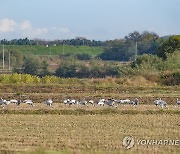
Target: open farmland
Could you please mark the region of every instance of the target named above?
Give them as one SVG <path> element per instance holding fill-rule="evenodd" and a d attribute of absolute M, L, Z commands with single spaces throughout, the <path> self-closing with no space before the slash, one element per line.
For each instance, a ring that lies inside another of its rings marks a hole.
<path fill-rule="evenodd" d="M 104 115 L 55 115 L 47 114 L 31 115 L 15 114 L 17 115 L 9 114 L 0 115 L 1 120 L 0 125 L 1 123 L 0 131 L 4 133 L 0 133 L 0 149 L 2 153 L 4 152 L 33 151 L 45 150 L 52 151 L 66 151 L 63 153 L 82 153 L 80 152 L 93 153 L 95 152 L 100 153 L 145 153 L 149 154 L 156 153 L 179 153 L 180 151 L 179 146 L 168 146 L 170 145 L 162 146 L 156 146 L 158 145 L 151 146 L 135 145 L 131 150 L 127 150 L 123 147 L 122 142 L 123 138 L 130 135 L 137 139 L 179 139 L 180 134 L 179 129 L 179 115 L 165 114 L 160 114 L 144 115 L 140 114 L 132 115 L 118 115 L 114 114 Z"/>
<path fill-rule="evenodd" d="M 11 104 L 4 108 L 0 107 L 0 133 L 0 149 L 1 153 L 16 153 L 20 152 L 44 153 L 41 151 L 47 151 L 47 153 L 57 152 L 60 151 L 64 153 L 134 153 L 163 153 L 179 153 L 180 151 L 179 145 L 174 146 L 166 145 L 138 145 L 135 143 L 134 147 L 128 150 L 122 145 L 122 141 L 125 136 L 133 136 L 136 140 L 145 139 L 155 139 L 159 140 L 164 139 L 175 140 L 179 140 L 180 134 L 180 120 L 180 106 L 175 105 L 176 98 L 180 97 L 180 91 L 179 86 L 168 87 L 158 86 L 144 86 L 140 87 L 136 86 L 126 86 L 112 85 L 112 83 L 101 84 L 101 81 L 90 84 L 84 81 L 70 81 L 66 83 L 66 79 L 62 84 L 42 85 L 41 84 L 35 85 L 22 84 L 3 85 L 0 86 L 0 96 L 8 100 L 13 98 L 18 99 L 17 93 L 22 91 L 24 95 L 24 99 L 33 99 L 35 106 L 33 107 L 26 104 L 21 104 L 18 108 L 15 104 Z M 133 99 L 138 96 L 141 104 L 137 106 L 127 105 L 120 105 L 116 108 L 105 106 L 89 106 L 64 105 L 63 100 L 68 98 L 75 99 L 92 99 L 96 101 L 101 98 Z M 153 105 L 153 101 L 157 98 L 161 98 L 168 102 L 168 109 L 162 109 Z M 52 98 L 54 102 L 53 107 L 45 106 L 42 102 L 47 98 Z"/>
<path fill-rule="evenodd" d="M 151 105 L 155 99 L 160 98 L 164 99 L 169 104 L 175 105 L 176 99 L 180 97 L 180 87 L 178 86 L 136 86 L 132 86 L 117 84 L 116 81 L 110 81 L 108 82 L 104 79 L 95 79 L 91 81 L 90 79 L 81 80 L 73 79 L 75 80 L 69 79 L 62 79 L 62 83 L 58 84 L 36 84 L 38 85 L 32 84 L 24 84 L 0 85 L 0 97 L 1 97 L 7 100 L 14 98 L 14 99 L 18 99 L 19 97 L 16 93 L 21 93 L 25 95 L 23 99 L 32 99 L 36 103 L 40 103 L 45 100 L 49 98 L 53 99 L 55 103 L 63 103 L 63 100 L 68 98 L 81 100 L 84 99 L 88 100 L 92 99 L 96 101 L 101 98 L 105 98 L 106 99 L 110 98 L 121 99 L 127 99 L 125 98 L 133 99 L 137 97 L 139 98 L 141 104 L 147 104 Z"/>

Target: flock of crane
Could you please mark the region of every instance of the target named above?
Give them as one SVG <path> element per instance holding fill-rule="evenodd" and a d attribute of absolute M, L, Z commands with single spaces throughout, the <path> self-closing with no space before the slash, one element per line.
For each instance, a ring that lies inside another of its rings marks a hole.
<path fill-rule="evenodd" d="M 88 104 L 89 104 L 93 106 L 97 105 L 99 106 L 103 106 L 105 105 L 117 108 L 117 105 L 124 105 L 126 104 L 135 105 L 135 106 L 139 104 L 139 99 L 137 98 L 133 99 L 135 100 L 125 99 L 121 100 L 111 99 L 101 99 L 97 101 L 89 100 L 90 101 L 83 100 L 79 101 L 74 99 L 68 99 L 64 100 L 64 104 L 69 105 L 79 105 L 88 106 Z M 10 104 L 13 103 L 17 105 L 17 106 L 21 104 L 22 103 L 27 104 L 33 107 L 35 106 L 32 100 L 23 100 L 23 102 L 20 98 L 19 100 L 14 99 L 10 100 L 6 100 L 2 98 L 0 98 L 0 105 L 4 108 Z M 164 100 L 160 99 L 158 99 L 154 101 L 154 103 L 156 106 L 160 106 L 162 108 L 167 108 L 167 104 Z M 50 107 L 51 107 L 53 103 L 52 99 L 48 99 L 43 102 L 43 104 L 44 104 Z M 180 101 L 178 98 L 175 104 L 180 105 Z"/>
<path fill-rule="evenodd" d="M 92 100 L 87 101 L 85 100 L 80 101 L 76 100 L 73 99 L 73 100 L 68 99 L 64 100 L 64 104 L 69 105 L 74 105 L 72 104 L 77 105 L 86 105 L 90 104 L 94 106 L 95 106 L 96 103 L 98 106 L 102 106 L 106 105 L 114 107 L 118 107 L 114 104 L 118 103 L 121 104 L 127 104 L 138 105 L 139 103 L 139 101 L 136 97 L 135 100 L 132 101 L 128 99 L 123 100 L 107 99 L 107 100 L 105 99 L 101 99 L 96 102 Z"/>
<path fill-rule="evenodd" d="M 22 103 L 27 104 L 33 107 L 35 106 L 32 100 L 24 100 L 22 101 L 21 99 L 19 100 L 14 99 L 10 100 L 7 101 L 7 100 L 0 98 L 0 105 L 4 107 L 2 108 L 4 108 L 10 104 L 13 103 L 17 105 L 18 106 Z M 52 106 L 52 102 L 53 103 L 52 99 L 49 99 L 43 102 L 43 103 L 48 106 Z"/>
<path fill-rule="evenodd" d="M 133 99 L 135 100 L 125 99 L 121 100 L 111 99 L 101 99 L 96 102 L 95 102 L 92 100 L 87 101 L 85 100 L 81 101 L 75 100 L 69 100 L 71 99 L 64 100 L 64 104 L 69 105 L 87 105 L 88 103 L 94 106 L 95 106 L 96 103 L 98 106 L 102 106 L 106 105 L 114 107 L 117 107 L 118 103 L 119 105 L 123 105 L 128 104 L 133 105 L 135 106 L 139 104 L 139 99 L 137 98 Z M 162 108 L 167 108 L 167 103 L 163 100 L 160 98 L 161 99 L 156 99 L 154 102 L 154 103 L 156 106 L 160 106 Z M 177 98 L 176 104 L 179 105 L 180 105 L 180 100 L 178 99 Z"/>

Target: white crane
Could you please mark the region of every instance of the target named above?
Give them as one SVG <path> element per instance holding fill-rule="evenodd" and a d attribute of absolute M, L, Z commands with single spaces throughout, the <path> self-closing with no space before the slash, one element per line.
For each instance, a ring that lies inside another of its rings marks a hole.
<path fill-rule="evenodd" d="M 46 104 L 46 105 L 51 107 L 53 102 L 52 99 L 49 99 L 45 101 L 42 103 Z"/>
<path fill-rule="evenodd" d="M 80 102 L 74 99 L 73 99 L 71 100 L 70 101 L 70 105 L 74 104 L 78 105 L 79 103 Z"/>
<path fill-rule="evenodd" d="M 121 105 L 130 104 L 131 102 L 131 100 L 129 99 L 126 99 L 122 100 L 117 100 L 115 101 Z"/>
<path fill-rule="evenodd" d="M 90 100 L 87 102 L 93 106 L 95 106 L 94 103 L 94 101 L 92 100 Z"/>
<path fill-rule="evenodd" d="M 3 105 L 3 108 L 11 103 L 10 101 L 6 101 L 5 99 L 0 98 L 0 105 Z"/>
<path fill-rule="evenodd" d="M 65 101 L 64 99 L 64 104 L 67 104 L 65 105 L 69 104 L 70 100 L 71 99 L 66 99 Z"/>
<path fill-rule="evenodd" d="M 115 100 L 113 99 L 109 99 L 104 102 L 109 106 L 116 107 L 118 106 L 115 106 Z"/>
<path fill-rule="evenodd" d="M 70 100 L 71 99 L 66 99 L 65 101 L 64 99 L 64 104 L 69 105 L 71 105 L 76 104 L 74 105 L 79 105 L 80 102 L 74 99 Z"/>
<path fill-rule="evenodd" d="M 155 100 L 154 102 L 156 106 L 161 106 L 161 108 L 165 108 L 163 107 L 167 108 L 167 103 L 160 98 L 160 99 Z"/>
<path fill-rule="evenodd" d="M 139 103 L 139 99 L 137 98 L 135 98 L 135 100 L 129 102 L 129 104 L 136 105 L 140 104 Z"/>
<path fill-rule="evenodd" d="M 103 106 L 104 106 L 105 103 L 105 99 L 100 99 L 97 103 L 98 105 Z"/>
<path fill-rule="evenodd" d="M 71 105 L 75 103 L 75 100 L 66 99 L 65 101 L 64 99 L 64 104 L 69 105 Z"/>
<path fill-rule="evenodd" d="M 80 104 L 86 106 L 88 102 L 86 100 L 82 100 L 81 102 L 80 100 Z"/>
<path fill-rule="evenodd" d="M 13 99 L 11 100 L 10 101 L 10 102 L 16 104 L 16 105 L 20 105 L 20 100 Z"/>
<path fill-rule="evenodd" d="M 177 98 L 176 104 L 179 105 L 180 105 L 180 100 Z"/>
<path fill-rule="evenodd" d="M 33 107 L 36 106 L 34 105 L 32 100 L 24 100 L 23 103 L 30 105 Z"/>
<path fill-rule="evenodd" d="M 5 100 L 1 98 L 0 99 L 0 105 L 3 105 L 6 100 Z"/>

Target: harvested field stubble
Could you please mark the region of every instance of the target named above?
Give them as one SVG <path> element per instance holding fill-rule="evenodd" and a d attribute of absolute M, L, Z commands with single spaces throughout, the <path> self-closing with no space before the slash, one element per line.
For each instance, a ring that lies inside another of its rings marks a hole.
<path fill-rule="evenodd" d="M 0 132 L 4 132 L 0 134 L 0 150 L 18 151 L 22 151 L 37 150 L 40 148 L 44 150 L 50 150 L 57 151 L 64 150 L 85 151 L 89 152 L 98 151 L 121 153 L 179 153 L 179 146 L 148 146 L 136 145 L 131 149 L 127 151 L 122 145 L 122 139 L 126 136 L 130 135 L 138 139 L 179 139 L 180 134 L 179 129 L 179 115 L 163 114 L 141 115 L 143 114 L 129 115 L 86 115 L 80 116 L 76 115 L 51 115 L 47 114 L 39 115 L 25 115 L 1 114 L 0 117 L 1 121 L 0 122 Z"/>

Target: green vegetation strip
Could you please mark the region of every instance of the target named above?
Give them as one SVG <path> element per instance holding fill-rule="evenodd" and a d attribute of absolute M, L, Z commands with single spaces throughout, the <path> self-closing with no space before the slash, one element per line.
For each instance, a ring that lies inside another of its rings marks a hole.
<path fill-rule="evenodd" d="M 95 110 L 91 110 L 93 111 L 83 109 L 69 110 L 66 109 L 62 110 L 50 110 L 40 109 L 38 110 L 2 110 L 1 109 L 0 114 L 16 114 L 33 115 L 33 114 L 40 115 L 46 114 L 63 115 L 99 115 L 116 114 L 123 115 L 128 114 L 132 115 L 141 114 L 146 114 L 144 115 L 151 114 L 180 114 L 180 111 L 174 110 L 147 110 L 143 111 L 133 110 L 127 110 L 119 111 L 115 109 L 111 109 Z"/>
<path fill-rule="evenodd" d="M 99 46 L 98 47 L 80 46 L 67 45 L 63 46 L 54 46 L 48 47 L 44 46 L 26 45 L 12 45 L 14 46 L 9 45 L 5 47 L 5 50 L 16 52 L 20 52 L 26 54 L 43 55 L 57 55 L 70 53 L 73 54 L 81 54 L 85 53 L 89 54 L 93 56 L 97 56 L 99 54 L 103 52 L 103 47 Z"/>

